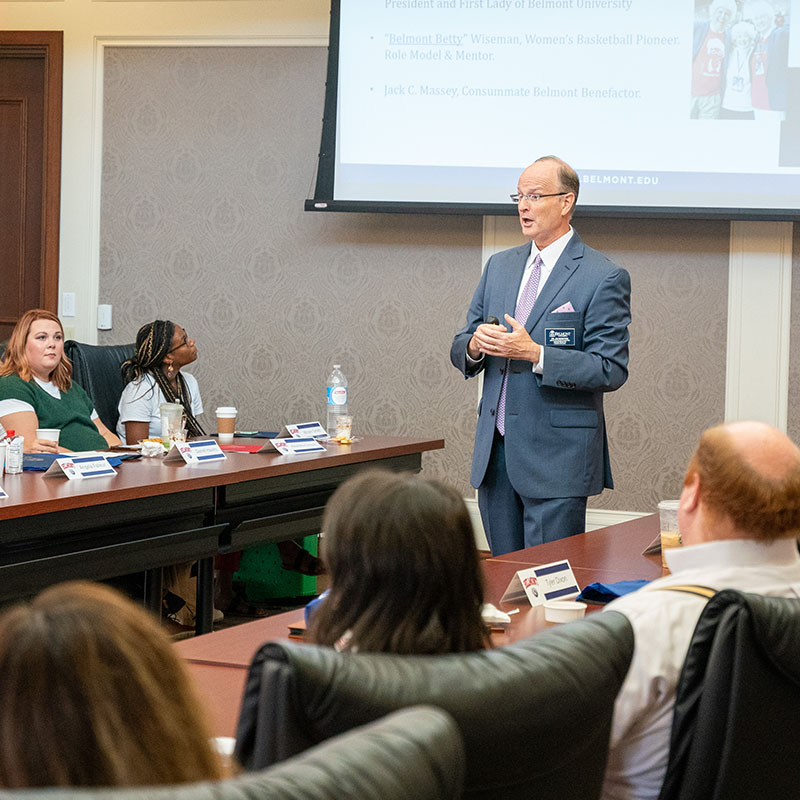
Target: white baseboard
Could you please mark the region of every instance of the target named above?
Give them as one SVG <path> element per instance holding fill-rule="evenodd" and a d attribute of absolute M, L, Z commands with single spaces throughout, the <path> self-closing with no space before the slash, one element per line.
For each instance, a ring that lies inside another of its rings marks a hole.
<path fill-rule="evenodd" d="M 589 508 L 586 514 L 586 531 L 592 530 L 632 520 L 646 515 L 646 512 L 622 511 Z M 484 532 L 478 507 L 477 498 L 465 498 L 465 503 L 468 509 L 475 533 L 475 540 L 478 550 L 489 550 L 489 546 Z"/>
<path fill-rule="evenodd" d="M 586 531 L 595 529 L 625 522 L 642 517 L 655 512 L 655 509 L 651 512 L 620 511 L 616 510 L 596 509 L 588 508 L 586 515 Z"/>

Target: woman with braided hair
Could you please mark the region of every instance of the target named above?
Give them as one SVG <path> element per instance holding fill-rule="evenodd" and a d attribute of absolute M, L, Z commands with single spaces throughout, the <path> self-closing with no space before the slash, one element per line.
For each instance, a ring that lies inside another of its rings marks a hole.
<path fill-rule="evenodd" d="M 165 402 L 178 403 L 184 407 L 188 436 L 201 436 L 205 433 L 196 418 L 204 412 L 196 379 L 190 374 L 181 372 L 181 368 L 195 361 L 197 357 L 197 347 L 182 327 L 170 321 L 156 320 L 141 327 L 136 338 L 136 354 L 121 365 L 122 375 L 126 384 L 119 403 L 118 435 L 123 442 L 134 444 L 142 439 L 161 437 L 160 405 Z"/>
<path fill-rule="evenodd" d="M 123 443 L 134 444 L 145 438 L 159 438 L 161 434 L 160 404 L 168 402 L 183 405 L 188 436 L 201 436 L 205 433 L 196 418 L 204 411 L 196 379 L 190 374 L 181 372 L 181 368 L 197 360 L 197 347 L 181 326 L 170 321 L 156 320 L 142 326 L 137 333 L 135 354 L 121 365 L 121 371 L 125 385 L 119 403 L 118 435 Z M 165 610 L 176 623 L 185 626 L 194 625 L 196 576 L 191 572 L 196 567 L 190 563 L 174 566 L 165 572 Z"/>
<path fill-rule="evenodd" d="M 156 320 L 141 327 L 137 335 L 135 355 L 121 365 L 123 379 L 126 383 L 119 404 L 118 434 L 123 442 L 134 444 L 145 438 L 156 438 L 161 436 L 160 404 L 166 402 L 179 403 L 184 407 L 188 436 L 202 436 L 206 434 L 196 418 L 204 412 L 197 382 L 191 374 L 181 372 L 182 367 L 194 362 L 198 354 L 196 345 L 182 327 L 170 321 Z M 172 619 L 182 625 L 192 625 L 194 621 L 194 576 L 191 572 L 192 565 L 183 565 L 165 573 L 166 593 L 165 606 Z M 260 615 L 260 610 L 248 602 L 242 594 L 234 595 L 233 577 L 242 555 L 238 552 L 217 556 L 215 562 L 217 574 L 216 610 L 233 610 L 239 613 Z M 283 568 L 309 575 L 318 575 L 325 571 L 319 559 L 292 541 L 277 542 Z"/>

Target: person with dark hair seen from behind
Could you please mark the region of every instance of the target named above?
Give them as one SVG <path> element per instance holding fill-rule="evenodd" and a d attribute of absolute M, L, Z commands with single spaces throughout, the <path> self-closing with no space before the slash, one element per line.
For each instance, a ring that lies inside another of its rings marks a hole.
<path fill-rule="evenodd" d="M 439 482 L 416 475 L 378 471 L 363 472 L 338 488 L 327 504 L 323 519 L 325 558 L 330 577 L 330 592 L 310 617 L 309 640 L 343 650 L 405 654 L 436 654 L 480 650 L 489 646 L 489 635 L 480 615 L 483 603 L 483 583 L 471 522 L 464 501 L 455 490 Z"/>
<path fill-rule="evenodd" d="M 615 704 L 608 759 L 602 800 L 655 800 L 660 794 L 667 765 L 677 684 L 695 627 L 708 599 L 707 587 L 714 591 L 730 589 L 776 597 L 800 598 L 800 559 L 796 541 L 800 528 L 800 449 L 782 433 L 763 422 L 743 421 L 721 425 L 705 431 L 687 469 L 678 509 L 678 523 L 684 546 L 668 549 L 666 558 L 671 574 L 609 604 L 606 608 L 626 615 L 634 627 L 634 656 Z"/>
<path fill-rule="evenodd" d="M 13 789 L 40 787 L 92 787 L 161 785 L 223 779 L 227 772 L 210 739 L 210 732 L 185 668 L 168 639 L 147 613 L 107 586 L 72 581 L 46 589 L 29 604 L 12 607 L 0 616 L 0 788 Z"/>
<path fill-rule="evenodd" d="M 101 422 L 85 390 L 72 380 L 72 364 L 64 353 L 64 332 L 58 316 L 44 309 L 33 309 L 26 312 L 15 325 L 0 365 L 0 422 L 6 430 L 13 430 L 24 437 L 24 451 L 31 453 L 51 453 L 105 449 L 119 444 L 119 438 Z M 60 430 L 59 442 L 37 438 L 36 431 L 42 427 Z"/>

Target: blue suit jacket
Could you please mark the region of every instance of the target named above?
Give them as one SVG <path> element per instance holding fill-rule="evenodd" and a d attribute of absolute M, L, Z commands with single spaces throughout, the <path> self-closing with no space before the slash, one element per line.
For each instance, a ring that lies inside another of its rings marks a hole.
<path fill-rule="evenodd" d="M 506 400 L 505 445 L 507 473 L 519 495 L 536 498 L 582 497 L 600 493 L 604 487 L 613 489 L 603 409 L 603 393 L 618 389 L 627 378 L 630 307 L 630 274 L 587 245 L 575 232 L 539 294 L 526 326 L 534 341 L 545 347 L 543 375 L 534 374 L 530 361 L 510 361 Z M 467 365 L 466 347 L 475 329 L 491 315 L 504 322 L 504 313 L 513 314 L 525 263 L 531 251 L 530 243 L 490 257 L 469 308 L 465 327 L 454 337 L 450 354 L 452 363 L 468 378 L 484 371 L 484 388 L 478 414 L 471 479 L 472 486 L 478 488 L 483 481 L 493 441 L 496 413 L 506 359 L 487 356 L 476 366 Z M 575 312 L 552 313 L 567 302 L 571 303 Z"/>

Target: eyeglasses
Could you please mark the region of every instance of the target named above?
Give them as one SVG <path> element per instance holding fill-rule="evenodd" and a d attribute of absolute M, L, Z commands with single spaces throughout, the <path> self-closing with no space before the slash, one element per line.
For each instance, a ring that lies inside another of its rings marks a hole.
<path fill-rule="evenodd" d="M 572 192 L 558 192 L 560 193 L 540 194 L 524 194 L 516 193 L 510 195 L 511 200 L 516 204 L 520 203 L 523 198 L 533 203 L 537 203 L 544 198 L 558 196 L 564 196 Z"/>
<path fill-rule="evenodd" d="M 188 345 L 189 338 L 187 332 L 184 332 L 184 338 L 182 342 L 168 351 L 168 354 L 173 352 L 183 347 Z"/>

